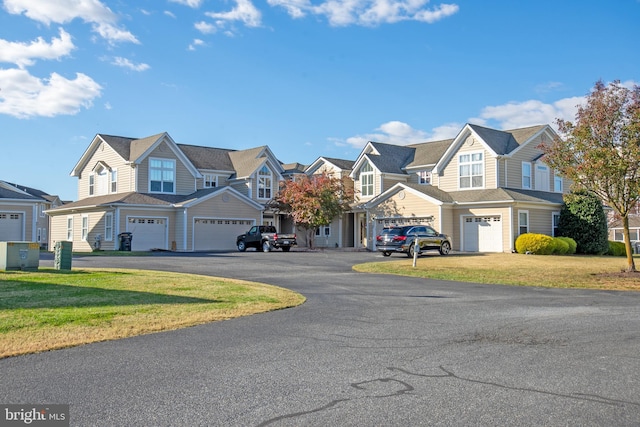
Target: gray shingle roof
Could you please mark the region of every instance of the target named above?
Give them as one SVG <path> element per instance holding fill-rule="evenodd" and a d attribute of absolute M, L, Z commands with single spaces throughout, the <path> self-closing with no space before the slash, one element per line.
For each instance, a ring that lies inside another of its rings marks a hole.
<path fill-rule="evenodd" d="M 193 164 L 196 168 L 201 169 L 228 171 L 233 171 L 233 164 L 229 154 L 235 150 L 181 144 L 177 144 L 180 149 Z"/>
<path fill-rule="evenodd" d="M 379 170 L 383 173 L 405 174 L 403 167 L 412 161 L 415 153 L 415 149 L 411 147 L 375 142 L 370 142 L 370 143 L 380 155 L 370 154 L 366 155 L 376 167 Z"/>
<path fill-rule="evenodd" d="M 323 156 L 323 158 L 330 162 L 339 168 L 343 170 L 348 171 L 352 170 L 355 161 L 349 160 L 341 159 L 326 157 Z"/>
<path fill-rule="evenodd" d="M 264 160 L 264 158 L 257 157 L 267 146 L 262 146 L 240 151 L 233 151 L 229 153 L 233 168 L 236 172 L 236 177 L 246 177 L 252 174 Z"/>
<path fill-rule="evenodd" d="M 550 203 L 563 204 L 563 195 L 560 193 L 554 193 L 542 191 L 514 189 L 510 188 L 498 188 L 496 189 L 474 190 L 457 191 L 449 193 L 452 198 L 455 202 L 462 203 L 505 201 L 539 203 Z"/>
<path fill-rule="evenodd" d="M 404 168 L 418 167 L 423 166 L 436 164 L 444 154 L 455 139 L 446 139 L 448 140 L 435 141 L 409 145 L 408 147 L 415 148 L 415 154 L 413 160 L 404 166 Z"/>

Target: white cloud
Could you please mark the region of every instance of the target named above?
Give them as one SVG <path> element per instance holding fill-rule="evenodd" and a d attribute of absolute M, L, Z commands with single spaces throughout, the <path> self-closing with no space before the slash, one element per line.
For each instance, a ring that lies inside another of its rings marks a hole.
<path fill-rule="evenodd" d="M 78 18 L 93 25 L 93 30 L 111 43 L 120 42 L 126 42 L 139 43 L 136 37 L 128 31 L 117 27 L 117 17 L 108 7 L 98 0 L 4 0 L 4 7 L 9 14 L 23 14 L 33 20 L 49 25 L 53 23 L 63 24 Z"/>
<path fill-rule="evenodd" d="M 203 40 L 199 39 L 194 39 L 192 43 L 188 46 L 188 50 L 192 51 L 196 50 L 197 47 L 206 45 L 205 44 L 205 42 Z"/>
<path fill-rule="evenodd" d="M 176 15 L 170 11 L 167 10 L 163 12 L 163 14 L 170 17 L 175 19 L 176 17 Z"/>
<path fill-rule="evenodd" d="M 584 97 L 572 97 L 559 100 L 551 104 L 546 103 L 536 100 L 530 100 L 522 102 L 510 102 L 502 105 L 485 107 L 478 118 L 469 119 L 471 122 L 492 127 L 497 127 L 501 129 L 513 129 L 541 124 L 547 124 L 554 125 L 557 118 L 574 121 L 578 105 L 584 102 Z"/>
<path fill-rule="evenodd" d="M 195 22 L 194 26 L 197 30 L 204 34 L 208 34 L 217 32 L 217 28 L 215 25 L 208 23 L 204 21 L 201 21 L 196 23 Z"/>
<path fill-rule="evenodd" d="M 75 114 L 83 107 L 87 108 L 91 106 L 94 99 L 100 96 L 102 87 L 89 77 L 78 72 L 75 79 L 69 80 L 56 73 L 52 73 L 49 79 L 42 79 L 32 76 L 28 71 L 21 69 L 0 69 L 0 114 L 5 114 L 19 118 L 27 118 L 37 116 L 51 117 L 62 114 L 69 115 Z"/>
<path fill-rule="evenodd" d="M 144 71 L 150 68 L 149 64 L 143 63 L 135 64 L 126 58 L 120 57 L 115 57 L 111 64 L 130 69 L 134 71 Z"/>
<path fill-rule="evenodd" d="M 300 18 L 309 14 L 325 16 L 332 26 L 345 26 L 354 24 L 365 26 L 375 26 L 386 23 L 396 23 L 402 21 L 414 21 L 432 23 L 453 15 L 459 11 L 459 6 L 455 4 L 440 4 L 431 8 L 427 7 L 429 0 L 327 0 L 314 6 L 309 0 L 267 0 L 269 5 L 282 7 L 294 18 Z"/>
<path fill-rule="evenodd" d="M 203 0 L 168 0 L 171 2 L 176 3 L 187 6 L 193 8 L 199 8 L 202 3 Z"/>
<path fill-rule="evenodd" d="M 48 43 L 40 37 L 30 43 L 12 42 L 0 39 L 0 62 L 11 63 L 17 65 L 20 69 L 32 65 L 36 62 L 36 59 L 57 59 L 69 55 L 71 51 L 75 48 L 70 35 L 62 29 L 60 29 L 60 38 L 51 38 L 51 43 Z"/>
<path fill-rule="evenodd" d="M 361 148 L 365 146 L 368 141 L 373 141 L 399 145 L 406 145 L 424 142 L 429 139 L 429 135 L 423 131 L 414 129 L 409 125 L 403 122 L 397 121 L 390 121 L 375 129 L 376 132 L 363 135 L 359 135 L 345 139 L 347 144 L 355 148 Z"/>
<path fill-rule="evenodd" d="M 259 27 L 261 24 L 261 13 L 253 4 L 250 0 L 235 0 L 237 6 L 228 12 L 207 12 L 204 14 L 219 21 L 217 23 L 218 27 L 223 26 L 225 22 L 234 22 L 238 21 L 243 23 L 249 27 Z"/>
<path fill-rule="evenodd" d="M 578 106 L 585 102 L 585 97 L 568 97 L 549 104 L 536 100 L 530 100 L 522 102 L 511 102 L 496 106 L 490 106 L 483 108 L 479 117 L 470 118 L 468 122 L 503 130 L 514 129 L 543 124 L 548 124 L 555 128 L 557 118 L 574 121 Z M 413 128 L 406 123 L 399 121 L 391 121 L 381 125 L 371 133 L 350 137 L 345 140 L 330 139 L 337 147 L 346 145 L 359 149 L 365 146 L 368 141 L 373 141 L 401 145 L 405 145 L 454 138 L 463 127 L 464 123 L 451 122 L 435 127 L 429 132 Z M 634 82 L 624 82 L 625 86 L 633 86 Z"/>

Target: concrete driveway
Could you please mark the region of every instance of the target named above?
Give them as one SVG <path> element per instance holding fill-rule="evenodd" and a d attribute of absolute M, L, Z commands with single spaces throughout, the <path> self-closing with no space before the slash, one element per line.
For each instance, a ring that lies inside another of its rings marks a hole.
<path fill-rule="evenodd" d="M 39 354 L 0 360 L 0 403 L 69 403 L 72 426 L 478 426 L 640 426 L 640 293 L 545 289 L 472 284 L 354 273 L 352 264 L 384 258 L 375 253 L 327 251 L 323 252 L 180 254 L 159 254 L 148 257 L 74 257 L 73 267 L 118 267 L 168 270 L 238 278 L 274 284 L 301 292 L 308 298 L 304 306 L 185 329 Z M 423 257 L 418 261 L 428 263 L 434 257 Z M 41 265 L 53 265 L 51 260 L 42 260 Z"/>

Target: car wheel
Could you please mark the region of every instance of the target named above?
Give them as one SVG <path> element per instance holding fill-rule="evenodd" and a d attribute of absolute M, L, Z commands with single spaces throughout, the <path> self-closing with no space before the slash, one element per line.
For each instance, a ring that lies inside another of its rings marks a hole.
<path fill-rule="evenodd" d="M 391 254 L 391 252 L 385 251 L 386 252 L 382 252 L 382 255 L 385 257 L 389 257 Z"/>
<path fill-rule="evenodd" d="M 245 242 L 241 240 L 237 242 L 237 247 L 240 252 L 242 252 L 246 251 L 246 247 Z"/>
<path fill-rule="evenodd" d="M 283 246 L 285 247 L 282 247 L 283 252 L 289 252 L 291 248 L 292 247 L 287 246 Z"/>
<path fill-rule="evenodd" d="M 270 252 L 271 250 L 271 246 L 269 242 L 268 241 L 264 241 L 262 246 L 263 252 Z"/>
<path fill-rule="evenodd" d="M 413 258 L 414 256 L 414 251 L 415 245 L 413 242 L 410 246 L 408 251 L 407 254 L 408 257 Z"/>
<path fill-rule="evenodd" d="M 441 255 L 447 255 L 449 254 L 451 250 L 451 246 L 449 242 L 445 241 L 446 242 L 443 242 L 439 250 L 439 251 Z"/>

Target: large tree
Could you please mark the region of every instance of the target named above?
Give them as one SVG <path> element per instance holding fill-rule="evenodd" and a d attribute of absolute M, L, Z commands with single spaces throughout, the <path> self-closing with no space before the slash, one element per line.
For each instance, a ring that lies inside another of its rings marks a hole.
<path fill-rule="evenodd" d="M 294 179 L 281 182 L 279 191 L 274 200 L 273 206 L 279 210 L 290 214 L 297 226 L 306 230 L 308 248 L 313 248 L 314 244 L 315 233 L 318 227 L 329 225 L 335 218 L 350 210 L 351 206 L 354 201 L 354 193 L 353 186 L 347 178 L 340 179 L 325 173 L 309 176 L 305 175 Z"/>
<path fill-rule="evenodd" d="M 640 193 L 640 86 L 635 85 L 630 89 L 623 86 L 618 80 L 606 85 L 601 81 L 597 81 L 591 93 L 587 95 L 585 104 L 579 106 L 574 122 L 557 119 L 560 136 L 549 144 L 543 144 L 540 148 L 545 152 L 545 162 L 565 177 L 571 179 L 575 188 L 593 192 L 622 219 L 628 265 L 626 271 L 636 271 L 629 233 L 629 214 L 637 204 Z"/>

